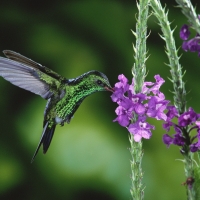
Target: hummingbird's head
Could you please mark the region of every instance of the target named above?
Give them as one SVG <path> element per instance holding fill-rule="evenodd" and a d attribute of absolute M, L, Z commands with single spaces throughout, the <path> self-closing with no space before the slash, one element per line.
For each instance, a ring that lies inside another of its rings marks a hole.
<path fill-rule="evenodd" d="M 106 75 L 101 72 L 93 70 L 94 71 L 90 71 L 82 75 L 82 81 L 84 82 L 85 86 L 86 86 L 92 90 L 94 91 L 92 92 L 105 91 L 109 91 L 114 92 L 114 89 L 112 88 Z"/>

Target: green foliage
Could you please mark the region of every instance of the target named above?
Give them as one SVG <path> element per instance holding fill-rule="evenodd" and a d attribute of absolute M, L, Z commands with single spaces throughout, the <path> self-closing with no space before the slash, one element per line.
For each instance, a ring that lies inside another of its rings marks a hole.
<path fill-rule="evenodd" d="M 112 121 L 115 117 L 114 112 L 115 108 L 111 101 L 108 93 L 95 94 L 87 99 L 79 109 L 69 125 L 58 127 L 51 146 L 47 154 L 43 155 L 41 150 L 32 165 L 30 161 L 41 135 L 42 128 L 43 112 L 46 102 L 38 96 L 30 93 L 14 86 L 0 78 L 0 90 L 1 94 L 0 103 L 1 110 L 0 115 L 1 126 L 0 137 L 0 199 L 6 200 L 15 199 L 19 200 L 35 199 L 40 200 L 47 199 L 68 200 L 101 199 L 118 200 L 131 198 L 130 191 L 131 180 L 130 158 L 128 132 Z M 50 68 L 68 78 L 72 78 L 94 69 L 104 72 L 108 77 L 112 85 L 117 81 L 117 75 L 123 73 L 131 78 L 130 70 L 133 64 L 133 54 L 132 43 L 136 43 L 130 29 L 134 30 L 136 21 L 135 16 L 137 9 L 135 1 L 96 0 L 68 1 L 22 1 L 2 0 L 0 8 L 0 50 L 10 49 L 20 53 Z M 181 156 L 175 147 L 166 148 L 161 139 L 164 132 L 160 122 L 154 121 L 156 128 L 150 141 L 144 141 L 143 146 L 145 154 L 142 165 L 144 173 L 145 200 L 158 199 L 166 200 L 173 199 L 185 199 L 185 189 L 181 184 L 185 179 L 182 170 L 182 163 L 175 161 Z M 158 35 L 160 28 L 155 22 L 155 18 L 151 17 L 147 23 L 151 32 L 147 42 L 150 56 L 147 62 L 147 80 L 153 80 L 153 76 L 158 73 L 167 80 L 162 89 L 167 99 L 171 99 L 172 83 L 165 78 L 170 75 L 168 67 L 164 65 L 167 61 L 163 46 L 163 42 Z M 184 76 L 191 95 L 190 104 L 196 111 L 200 112 L 198 100 L 200 96 L 199 89 L 199 57 L 191 53 L 183 54 L 181 61 L 188 73 Z M 174 7 L 174 1 L 165 1 L 170 10 L 169 18 L 177 28 L 174 32 L 178 47 L 182 44 L 179 38 L 179 30 L 182 24 L 186 23 L 179 9 Z"/>

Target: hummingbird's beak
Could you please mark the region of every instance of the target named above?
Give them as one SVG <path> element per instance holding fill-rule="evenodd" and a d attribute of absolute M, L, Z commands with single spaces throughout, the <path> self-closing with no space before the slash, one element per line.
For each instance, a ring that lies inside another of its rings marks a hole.
<path fill-rule="evenodd" d="M 112 92 L 113 93 L 114 92 L 114 88 L 110 87 L 105 87 L 106 90 Z"/>

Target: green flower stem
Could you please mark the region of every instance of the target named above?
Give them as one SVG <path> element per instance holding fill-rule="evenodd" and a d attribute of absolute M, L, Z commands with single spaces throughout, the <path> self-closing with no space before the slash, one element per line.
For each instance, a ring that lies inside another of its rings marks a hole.
<path fill-rule="evenodd" d="M 136 25 L 136 29 L 135 33 L 133 30 L 132 32 L 136 38 L 136 43 L 137 44 L 133 45 L 134 55 L 135 62 L 133 68 L 132 67 L 132 72 L 134 79 L 135 87 L 134 85 L 135 90 L 135 94 L 136 93 L 142 92 L 141 91 L 144 81 L 146 74 L 146 67 L 145 63 L 148 58 L 147 57 L 146 45 L 147 33 L 147 23 L 149 7 L 149 0 L 140 0 L 139 4 L 137 4 L 138 9 L 139 13 L 138 12 L 138 17 Z"/>
<path fill-rule="evenodd" d="M 145 63 L 147 59 L 146 45 L 147 33 L 147 23 L 149 7 L 149 0 L 140 0 L 137 4 L 138 12 L 138 16 L 136 26 L 136 32 L 132 31 L 132 32 L 136 38 L 136 44 L 134 45 L 133 46 L 135 63 L 132 69 L 132 72 L 134 80 L 135 86 L 134 84 L 135 93 L 137 93 L 141 92 L 144 81 L 146 74 L 146 68 Z M 132 134 L 130 134 L 130 138 L 129 138 L 131 146 L 130 148 L 131 158 L 132 156 L 131 165 L 131 177 L 132 185 L 130 190 L 131 192 L 132 198 L 135 200 L 143 200 L 144 198 L 144 188 L 142 184 L 143 174 L 141 165 L 142 161 L 143 153 L 142 146 L 142 142 L 135 142 Z"/>
<path fill-rule="evenodd" d="M 197 33 L 199 33 L 200 35 L 200 20 L 199 20 L 194 8 L 190 0 L 176 0 L 176 1 L 178 5 L 181 9 L 183 14 L 188 18 L 188 20 L 190 27 L 197 31 Z"/>
<path fill-rule="evenodd" d="M 172 78 L 171 80 L 173 84 L 174 92 L 173 91 L 174 97 L 174 103 L 176 107 L 178 110 L 179 114 L 182 114 L 185 110 L 186 112 L 186 95 L 185 84 L 182 79 L 184 74 L 182 72 L 182 68 L 179 62 L 179 58 L 177 54 L 178 52 L 175 45 L 175 41 L 173 35 L 173 31 L 170 27 L 170 23 L 167 16 L 167 12 L 165 12 L 165 8 L 162 8 L 161 4 L 159 0 L 150 0 L 150 4 L 153 10 L 154 14 L 157 18 L 161 27 L 163 34 L 164 35 L 160 37 L 166 42 L 166 53 L 168 57 L 170 70 Z M 192 157 L 192 153 L 190 153 L 188 144 L 187 146 L 186 144 L 182 150 L 182 153 L 184 157 L 185 171 L 186 180 L 192 177 L 193 179 L 194 175 L 194 165 Z M 189 200 L 194 200 L 196 195 L 195 196 L 196 193 L 194 187 L 188 187 L 187 182 L 188 181 L 186 181 L 187 191 L 187 195 Z M 183 134 L 184 134 L 185 138 L 188 138 L 188 134 L 189 134 L 187 130 L 185 130 Z"/>
<path fill-rule="evenodd" d="M 185 170 L 185 175 L 187 178 L 186 182 L 186 186 L 187 192 L 188 200 L 194 200 L 198 199 L 196 197 L 196 193 L 194 185 L 193 186 L 192 188 L 189 188 L 187 184 L 187 182 L 188 178 L 192 178 L 190 177 L 194 178 L 194 169 L 195 165 L 194 167 L 193 157 L 193 153 L 189 152 L 186 154 L 184 154 L 184 158 Z"/>
<path fill-rule="evenodd" d="M 142 146 L 142 142 L 135 142 L 131 133 L 129 138 L 131 146 L 130 151 L 132 157 L 131 164 L 131 169 L 132 173 L 131 176 L 132 186 L 130 191 L 132 196 L 134 200 L 140 200 L 144 199 L 144 188 L 142 184 L 142 182 L 143 174 L 141 165 L 142 161 L 143 153 Z"/>
<path fill-rule="evenodd" d="M 152 9 L 153 7 L 154 14 L 157 18 L 159 20 L 159 24 L 161 27 L 163 34 L 164 35 L 160 37 L 166 42 L 166 53 L 168 57 L 169 61 L 168 67 L 169 65 L 170 69 L 170 70 L 172 78 L 171 80 L 173 84 L 174 90 L 173 95 L 174 93 L 174 103 L 180 114 L 181 114 L 186 111 L 186 95 L 185 84 L 182 79 L 184 74 L 182 72 L 182 68 L 179 62 L 178 51 L 175 45 L 175 41 L 173 35 L 173 31 L 175 30 L 171 30 L 170 25 L 170 23 L 167 16 L 167 11 L 165 14 L 165 8 L 162 8 L 162 6 L 159 0 L 151 0 L 150 2 Z"/>

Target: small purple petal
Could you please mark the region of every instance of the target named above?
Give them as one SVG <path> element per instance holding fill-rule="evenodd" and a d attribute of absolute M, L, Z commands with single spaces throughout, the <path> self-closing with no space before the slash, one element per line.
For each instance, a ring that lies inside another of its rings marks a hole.
<path fill-rule="evenodd" d="M 144 121 L 146 119 L 143 117 L 139 117 L 137 122 L 133 124 L 130 124 L 128 128 L 129 132 L 133 134 L 134 135 L 134 139 L 137 143 L 138 142 L 140 141 L 142 137 L 146 139 L 149 139 L 150 138 L 152 134 L 150 129 L 154 129 L 155 127 Z"/>
<path fill-rule="evenodd" d="M 136 142 L 140 142 L 142 138 L 143 137 L 139 134 L 135 134 L 137 135 L 134 135 L 134 141 Z"/>
<path fill-rule="evenodd" d="M 186 51 L 196 52 L 200 52 L 200 47 L 199 43 L 200 41 L 200 37 L 198 36 L 199 37 L 192 38 L 192 39 L 188 41 L 184 41 L 182 45 L 183 50 Z"/>
<path fill-rule="evenodd" d="M 143 104 L 139 104 L 139 102 L 135 107 L 135 109 L 134 109 L 137 114 L 139 115 L 143 115 L 145 113 L 146 109 L 144 105 Z"/>
<path fill-rule="evenodd" d="M 164 134 L 163 136 L 163 140 L 164 144 L 166 144 L 168 148 L 172 143 L 173 145 L 173 138 L 168 135 L 169 134 Z"/>
<path fill-rule="evenodd" d="M 122 74 L 118 76 L 118 79 L 125 87 L 128 83 L 128 79 Z"/>
<path fill-rule="evenodd" d="M 183 40 L 187 40 L 189 37 L 190 33 L 188 25 L 187 26 L 186 24 L 182 26 L 180 32 L 180 38 Z"/>
<path fill-rule="evenodd" d="M 198 143 L 193 143 L 195 144 L 191 144 L 190 147 L 190 151 L 194 153 L 194 152 L 198 151 L 198 147 L 195 145 Z"/>
<path fill-rule="evenodd" d="M 174 123 L 173 123 L 169 121 L 167 121 L 167 122 L 163 124 L 163 128 L 168 132 L 169 132 L 171 127 L 174 126 Z"/>
<path fill-rule="evenodd" d="M 119 106 L 118 106 L 115 111 L 118 116 L 114 121 L 114 122 L 117 121 L 121 126 L 126 127 L 129 123 L 130 118 L 131 120 L 132 111 L 131 113 L 125 109 L 123 108 L 125 107 Z"/>
<path fill-rule="evenodd" d="M 167 119 L 167 117 L 165 113 L 164 112 L 165 108 L 166 110 L 167 105 L 169 102 L 170 101 L 162 100 L 160 101 L 159 97 L 155 96 L 152 96 L 148 103 L 148 109 L 146 115 L 147 113 L 147 116 L 155 118 L 158 120 L 162 120 L 166 121 Z"/>
<path fill-rule="evenodd" d="M 129 120 L 127 116 L 125 115 L 121 115 L 119 116 L 114 120 L 112 121 L 115 122 L 117 121 L 121 126 L 125 127 L 129 124 Z"/>
<path fill-rule="evenodd" d="M 200 121 L 196 121 L 195 123 L 198 127 L 200 130 Z"/>
<path fill-rule="evenodd" d="M 151 82 L 144 82 L 142 89 L 142 93 L 144 94 L 148 93 L 149 89 L 147 86 L 151 86 L 155 84 Z"/>
<path fill-rule="evenodd" d="M 184 113 L 178 118 L 178 122 L 179 126 L 182 126 L 183 127 L 195 122 L 196 122 L 196 121 L 198 118 L 197 112 L 196 114 L 192 108 L 189 108 L 189 111 L 188 111 Z"/>
<path fill-rule="evenodd" d="M 129 89 L 128 79 L 122 74 L 118 76 L 118 80 L 121 82 L 117 82 L 115 85 L 113 95 L 112 93 L 111 98 L 113 102 L 117 102 L 121 100 L 124 96 L 124 93 L 128 91 Z"/>
<path fill-rule="evenodd" d="M 174 134 L 174 137 L 173 144 L 180 146 L 186 145 L 185 144 L 185 138 L 184 138 L 179 134 Z"/>
<path fill-rule="evenodd" d="M 169 121 L 175 117 L 178 117 L 178 112 L 176 108 L 174 107 L 176 106 L 167 106 L 167 110 L 168 110 L 167 114 L 166 114 L 168 119 L 167 120 Z"/>
<path fill-rule="evenodd" d="M 155 95 L 159 93 L 159 90 L 162 84 L 165 82 L 164 79 L 161 78 L 160 75 L 155 75 L 154 77 L 156 81 L 155 85 L 154 83 L 153 85 L 150 89 L 149 87 L 148 93 L 153 92 L 154 96 Z"/>

